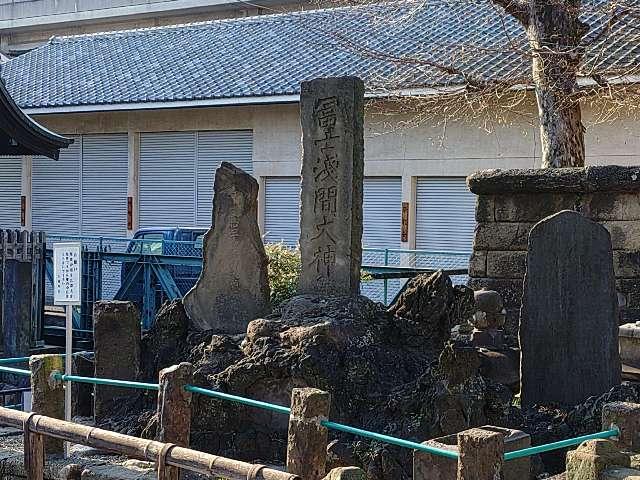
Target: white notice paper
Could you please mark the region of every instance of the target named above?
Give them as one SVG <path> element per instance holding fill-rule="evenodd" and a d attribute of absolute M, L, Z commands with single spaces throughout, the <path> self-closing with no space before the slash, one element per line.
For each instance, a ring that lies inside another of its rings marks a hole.
<path fill-rule="evenodd" d="M 82 248 L 80 243 L 54 243 L 53 248 L 54 272 L 54 305 L 80 305 L 81 301 L 81 253 Z"/>

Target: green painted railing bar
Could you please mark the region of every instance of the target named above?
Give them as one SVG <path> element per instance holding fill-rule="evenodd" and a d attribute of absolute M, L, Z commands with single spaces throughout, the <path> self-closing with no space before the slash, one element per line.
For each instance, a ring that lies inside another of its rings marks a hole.
<path fill-rule="evenodd" d="M 326 428 L 380 441 L 386 443 L 453 459 L 459 458 L 458 452 L 439 448 L 374 432 L 369 431 L 334 422 L 325 420 L 320 423 Z M 507 461 L 577 445 L 588 440 L 607 438 L 619 435 L 619 430 L 616 428 L 609 430 L 595 433 L 505 453 L 504 458 Z M 282 414 L 289 415 L 291 411 L 289 407 L 278 405 L 221 392 L 215 391 L 192 385 L 186 385 L 185 390 L 210 397 L 276 412 Z M 101 379 L 56 373 L 54 377 L 58 380 L 101 385 L 107 385 L 119 387 L 159 391 L 159 384 L 110 379 Z M 0 372 L 14 373 L 20 375 L 30 375 L 30 371 L 0 366 Z"/>
<path fill-rule="evenodd" d="M 15 357 L 13 358 L 4 358 L 0 359 L 0 365 L 17 363 L 28 362 L 30 357 Z"/>
<path fill-rule="evenodd" d="M 28 362 L 31 357 L 15 357 L 11 358 L 0 358 L 0 365 L 19 363 Z M 73 352 L 73 356 L 88 355 L 93 354 L 93 352 L 85 351 L 78 352 L 74 353 Z M 62 353 L 60 354 L 54 354 L 60 356 L 66 356 Z"/>
<path fill-rule="evenodd" d="M 206 389 L 188 384 L 185 389 L 190 392 L 199 394 L 232 402 L 255 407 L 276 412 L 279 413 L 289 415 L 290 413 L 290 408 L 265 402 L 259 401 L 238 396 Z"/>
<path fill-rule="evenodd" d="M 0 373 L 9 373 L 17 375 L 28 376 L 32 375 L 31 374 L 30 370 L 27 370 L 10 367 L 2 366 L 0 366 Z"/>
<path fill-rule="evenodd" d="M 365 430 L 325 420 L 320 423 L 329 429 L 340 431 L 380 441 L 386 443 L 429 453 L 439 456 L 455 459 L 459 456 L 457 452 L 433 447 L 415 442 L 401 439 L 394 437 Z"/>
<path fill-rule="evenodd" d="M 535 446 L 505 453 L 504 457 L 506 461 L 529 456 L 545 452 L 577 445 L 588 440 L 608 438 L 619 435 L 619 429 L 612 429 L 610 430 L 604 431 L 563 440 L 543 445 Z"/>
<path fill-rule="evenodd" d="M 66 381 L 99 385 L 105 385 L 128 388 L 159 391 L 159 385 L 157 384 L 111 379 L 101 379 L 89 377 L 86 377 L 56 373 L 54 376 L 55 379 L 61 381 Z"/>

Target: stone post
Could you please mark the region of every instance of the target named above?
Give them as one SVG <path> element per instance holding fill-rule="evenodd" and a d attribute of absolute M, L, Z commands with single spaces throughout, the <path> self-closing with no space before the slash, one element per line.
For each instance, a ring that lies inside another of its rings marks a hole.
<path fill-rule="evenodd" d="M 630 464 L 630 458 L 618 450 L 613 442 L 603 439 L 597 439 L 584 442 L 575 450 L 567 451 L 566 472 L 566 480 L 601 480 L 601 475 L 605 469 L 611 466 L 619 466 L 628 467 Z"/>
<path fill-rule="evenodd" d="M 340 467 L 331 470 L 323 480 L 366 480 L 366 475 L 364 471 L 359 468 L 355 467 Z"/>
<path fill-rule="evenodd" d="M 186 391 L 184 387 L 192 381 L 193 366 L 189 363 L 184 362 L 161 370 L 159 374 L 159 389 L 157 410 L 159 427 L 158 440 L 162 442 L 175 444 L 184 447 L 189 447 L 190 439 L 191 411 L 191 393 Z M 180 478 L 180 469 L 172 466 L 166 466 L 164 480 L 176 480 Z"/>
<path fill-rule="evenodd" d="M 355 77 L 317 79 L 301 83 L 301 99 L 300 103 L 303 147 L 301 205 L 301 227 L 300 244 L 302 267 L 299 285 L 300 293 L 327 295 L 357 295 L 359 291 L 362 244 L 364 153 L 363 129 L 364 107 L 364 86 L 362 81 Z"/>
<path fill-rule="evenodd" d="M 620 432 L 619 436 L 615 438 L 611 438 L 617 445 L 620 450 L 627 451 L 637 451 L 640 447 L 640 404 L 625 402 L 613 402 L 604 405 L 602 411 L 602 426 L 604 430 L 618 428 Z"/>
<path fill-rule="evenodd" d="M 495 480 L 500 478 L 500 474 L 504 463 L 504 434 L 476 428 L 463 431 L 457 435 L 457 439 L 459 455 L 457 474 L 457 480 Z"/>
<path fill-rule="evenodd" d="M 330 408 L 331 398 L 329 393 L 313 388 L 294 388 L 292 392 L 291 411 L 288 430 L 287 463 L 287 471 L 300 476 L 306 480 L 320 480 L 326 475 L 326 452 L 328 440 L 328 430 L 320 423 L 328 418 Z"/>
<path fill-rule="evenodd" d="M 93 385 L 89 384 L 72 382 L 72 416 L 91 417 L 93 405 Z M 94 373 L 94 362 L 85 356 L 75 354 L 72 359 L 72 371 L 74 375 L 92 377 Z"/>
<path fill-rule="evenodd" d="M 62 373 L 64 370 L 64 360 L 62 356 L 56 355 L 35 355 L 30 357 L 29 365 L 31 374 L 32 410 L 35 413 L 59 419 L 64 419 L 64 389 L 62 383 L 55 381 L 52 377 L 52 373 L 56 371 Z M 44 442 L 45 448 L 48 453 L 64 453 L 64 441 L 50 437 L 46 437 Z"/>
<path fill-rule="evenodd" d="M 103 378 L 136 381 L 140 368 L 140 353 L 141 331 L 140 318 L 138 310 L 133 302 L 117 301 L 102 301 L 94 303 L 94 346 L 95 378 Z M 109 413 L 116 398 L 132 395 L 131 390 L 123 388 L 100 385 L 96 385 L 94 392 L 94 418 L 98 422 L 104 419 Z"/>

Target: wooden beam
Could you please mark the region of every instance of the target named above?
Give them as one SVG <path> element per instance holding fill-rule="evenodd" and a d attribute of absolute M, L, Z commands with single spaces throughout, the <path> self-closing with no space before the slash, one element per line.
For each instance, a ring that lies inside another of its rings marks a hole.
<path fill-rule="evenodd" d="M 112 452 L 129 457 L 149 461 L 157 462 L 160 454 L 166 444 L 152 440 L 148 440 L 39 415 L 34 415 L 31 420 L 31 431 L 43 435 Z M 218 476 L 233 480 L 302 480 L 296 475 L 265 467 L 257 469 L 255 465 L 241 461 L 218 456 L 181 447 L 175 446 L 168 451 L 165 464 L 209 476 Z M 0 407 L 0 423 L 22 429 L 24 422 L 31 414 L 23 412 Z"/>

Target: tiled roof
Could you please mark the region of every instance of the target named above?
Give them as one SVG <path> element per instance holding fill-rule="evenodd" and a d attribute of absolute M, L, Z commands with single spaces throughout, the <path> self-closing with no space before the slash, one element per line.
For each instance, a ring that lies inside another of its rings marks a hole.
<path fill-rule="evenodd" d="M 46 44 L 3 65 L 1 74 L 16 102 L 24 108 L 182 101 L 298 94 L 300 81 L 321 76 L 358 75 L 365 79 L 370 89 L 422 87 L 462 83 L 463 77 L 455 72 L 462 71 L 473 80 L 529 79 L 530 66 L 529 51 L 521 25 L 487 0 L 429 0 L 418 3 L 390 3 L 222 20 L 194 24 L 55 38 Z M 627 69 L 640 65 L 640 32 L 633 23 L 637 18 L 628 19 L 623 15 L 589 48 L 585 68 Z M 586 11 L 584 18 L 592 27 L 589 39 L 596 37 L 607 20 L 600 9 Z M 445 74 L 441 67 L 452 68 L 453 73 Z"/>

